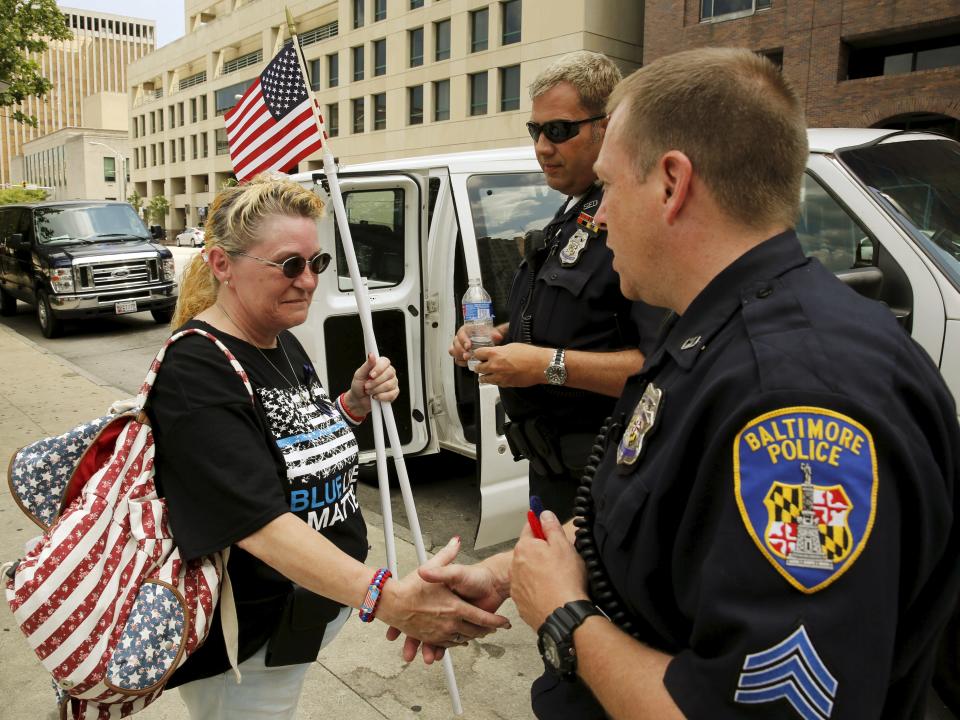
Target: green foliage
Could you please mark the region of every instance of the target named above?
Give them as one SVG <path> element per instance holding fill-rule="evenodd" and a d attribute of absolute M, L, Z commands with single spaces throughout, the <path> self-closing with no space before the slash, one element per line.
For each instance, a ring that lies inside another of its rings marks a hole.
<path fill-rule="evenodd" d="M 132 207 L 139 213 L 142 206 L 143 206 L 144 200 L 135 189 L 129 196 L 128 194 L 127 200 Z"/>
<path fill-rule="evenodd" d="M 169 201 L 162 195 L 151 198 L 145 210 L 145 214 L 150 224 L 163 225 L 170 206 Z"/>
<path fill-rule="evenodd" d="M 29 202 L 39 202 L 45 200 L 47 196 L 47 191 L 40 189 L 28 189 L 20 187 L 12 187 L 7 189 L 0 189 L 0 205 Z"/>
<path fill-rule="evenodd" d="M 54 0 L 0 0 L 0 18 L 4 18 L 0 41 L 0 107 L 16 106 L 29 96 L 42 97 L 52 86 L 51 82 L 41 74 L 40 64 L 29 57 L 29 53 L 41 53 L 47 49 L 47 40 L 65 40 L 72 37 L 64 15 L 58 8 Z M 15 121 L 37 127 L 36 116 L 28 116 L 18 109 L 8 115 Z"/>

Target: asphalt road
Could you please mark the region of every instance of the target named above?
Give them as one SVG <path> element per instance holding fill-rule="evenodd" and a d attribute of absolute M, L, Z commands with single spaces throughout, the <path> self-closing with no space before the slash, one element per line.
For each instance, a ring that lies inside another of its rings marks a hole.
<path fill-rule="evenodd" d="M 116 317 L 66 323 L 64 336 L 54 339 L 44 339 L 37 323 L 34 309 L 20 302 L 18 315 L 0 318 L 1 322 L 45 349 L 58 355 L 104 383 L 115 387 L 132 396 L 138 391 L 150 362 L 169 333 L 169 326 L 156 324 L 148 312 Z M 479 491 L 473 461 L 453 454 L 443 453 L 439 455 L 407 459 L 407 472 L 410 477 L 426 548 L 441 546 L 453 535 L 461 535 L 466 552 L 473 558 L 485 557 L 508 546 L 497 546 L 479 551 L 471 551 L 479 520 Z M 375 468 L 361 468 L 359 492 L 362 507 L 379 514 L 381 509 Z M 394 480 L 391 501 L 395 524 L 408 529 L 401 496 Z M 184 261 L 196 253 L 196 249 L 171 247 L 180 270 Z"/>

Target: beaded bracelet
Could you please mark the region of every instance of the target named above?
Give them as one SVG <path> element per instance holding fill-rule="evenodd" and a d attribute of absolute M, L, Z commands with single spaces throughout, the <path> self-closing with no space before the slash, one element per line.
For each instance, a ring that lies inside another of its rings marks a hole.
<path fill-rule="evenodd" d="M 337 401 L 340 409 L 342 412 L 353 424 L 358 425 L 362 423 L 366 416 L 366 415 L 355 416 L 348 408 L 344 398 L 345 393 L 341 393 Z"/>
<path fill-rule="evenodd" d="M 388 578 L 392 575 L 389 569 L 385 568 L 380 568 L 374 575 L 368 588 L 360 607 L 359 618 L 362 622 L 370 622 L 374 619 L 383 586 Z"/>

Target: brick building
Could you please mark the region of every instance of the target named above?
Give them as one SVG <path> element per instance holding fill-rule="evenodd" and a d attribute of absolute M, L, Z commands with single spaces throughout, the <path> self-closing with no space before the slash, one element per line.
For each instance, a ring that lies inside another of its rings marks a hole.
<path fill-rule="evenodd" d="M 703 46 L 745 46 L 768 56 L 778 64 L 802 97 L 810 127 L 850 126 L 936 129 L 960 138 L 960 0 L 674 0 L 646 3 L 643 54 L 644 64 L 671 52 Z"/>

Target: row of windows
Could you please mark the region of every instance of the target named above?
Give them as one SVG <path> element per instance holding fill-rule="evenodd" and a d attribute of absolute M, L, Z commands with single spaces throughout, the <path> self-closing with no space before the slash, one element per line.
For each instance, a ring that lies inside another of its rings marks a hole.
<path fill-rule="evenodd" d="M 353 28 L 356 29 L 364 26 L 365 16 L 366 0 L 353 0 Z M 387 16 L 386 7 L 387 3 L 386 0 L 373 0 L 374 22 L 385 20 Z M 411 10 L 421 8 L 425 5 L 423 0 L 410 0 L 409 6 Z"/>
<path fill-rule="evenodd" d="M 700 15 L 701 21 L 719 21 L 732 19 L 753 14 L 757 11 L 767 9 L 772 6 L 772 0 L 701 0 L 701 11 Z"/>
<path fill-rule="evenodd" d="M 169 163 L 186 162 L 188 138 L 182 137 L 175 140 L 151 144 L 133 149 L 133 161 L 134 169 L 138 169 L 165 164 L 169 157 Z M 208 158 L 209 152 L 208 136 L 206 132 L 189 136 L 190 159 Z M 217 129 L 216 134 L 216 140 L 217 154 L 223 154 L 226 150 L 226 138 L 225 129 Z M 221 141 L 224 146 L 221 152 Z M 169 148 L 169 154 L 165 151 Z"/>
<path fill-rule="evenodd" d="M 75 29 L 109 32 L 134 37 L 153 38 L 153 27 L 136 23 L 81 15 L 71 14 L 64 16 L 68 26 Z"/>
<path fill-rule="evenodd" d="M 24 156 L 24 166 L 25 180 L 29 183 L 45 187 L 66 187 L 66 174 L 64 146 L 60 145 L 55 147 L 46 149 L 36 153 L 32 153 Z"/>
<path fill-rule="evenodd" d="M 146 136 L 148 117 L 150 133 L 163 132 L 165 128 L 164 117 L 164 108 L 133 117 L 132 134 L 134 138 Z M 189 122 L 194 123 L 208 119 L 208 109 L 207 97 L 205 94 L 189 99 Z M 166 110 L 169 129 L 183 126 L 188 122 L 185 113 L 185 101 L 167 106 Z M 228 94 L 237 91 L 235 90 L 243 85 L 240 95 L 253 80 L 216 91 L 219 97 L 220 93 Z"/>

